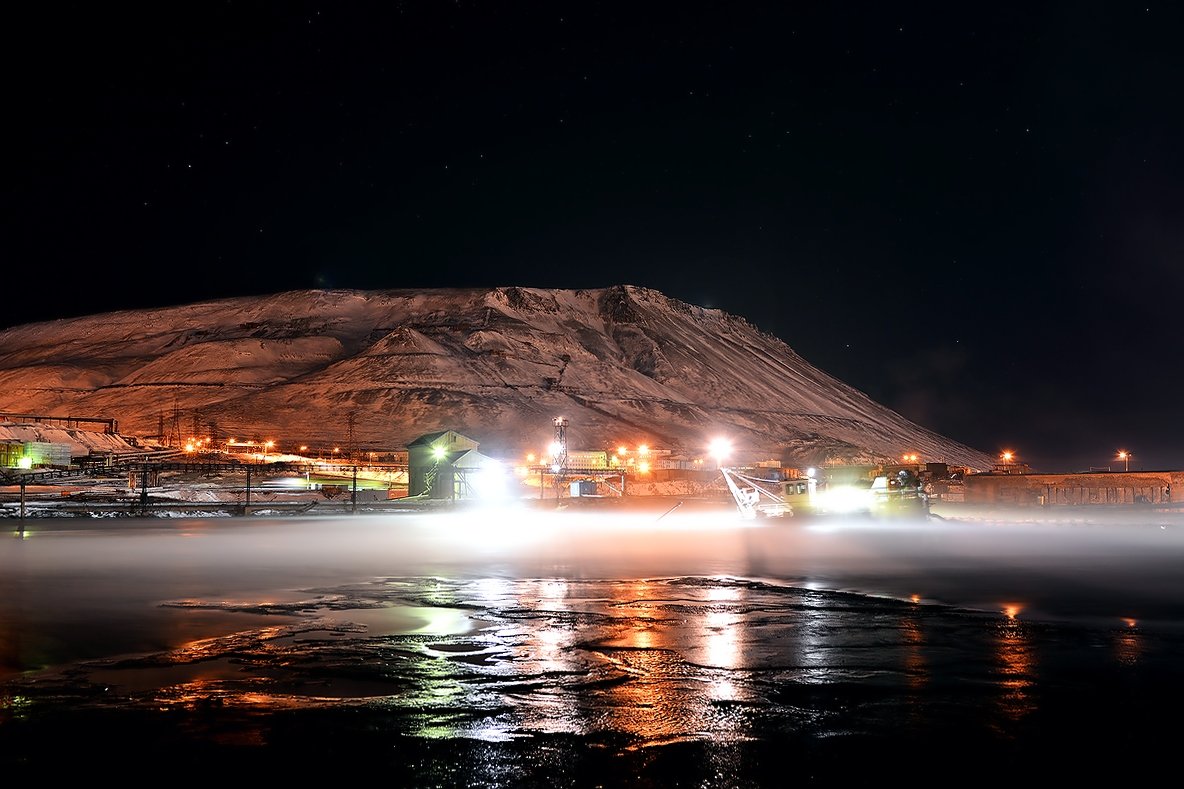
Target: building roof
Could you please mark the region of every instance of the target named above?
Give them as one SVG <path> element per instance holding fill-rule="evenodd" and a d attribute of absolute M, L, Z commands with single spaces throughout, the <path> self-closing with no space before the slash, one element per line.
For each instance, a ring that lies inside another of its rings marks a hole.
<path fill-rule="evenodd" d="M 451 430 L 444 430 L 422 435 L 408 444 L 407 448 L 422 446 L 430 446 L 434 444 L 442 437 L 452 434 L 474 444 L 478 444 L 475 440 L 458 432 Z"/>

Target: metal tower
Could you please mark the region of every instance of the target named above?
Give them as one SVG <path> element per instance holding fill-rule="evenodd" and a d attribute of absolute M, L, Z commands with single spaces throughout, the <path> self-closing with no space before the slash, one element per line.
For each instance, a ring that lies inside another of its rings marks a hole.
<path fill-rule="evenodd" d="M 566 433 L 567 421 L 565 417 L 557 417 L 553 420 L 555 427 L 555 439 L 552 449 L 552 465 L 562 469 L 566 469 L 568 460 L 568 450 Z"/>

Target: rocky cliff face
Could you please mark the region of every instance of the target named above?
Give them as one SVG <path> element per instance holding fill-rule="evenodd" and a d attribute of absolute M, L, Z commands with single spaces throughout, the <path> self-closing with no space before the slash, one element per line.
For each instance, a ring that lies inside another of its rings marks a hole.
<path fill-rule="evenodd" d="M 797 465 L 836 459 L 850 462 L 898 459 L 904 452 L 977 469 L 990 468 L 991 457 L 917 425 L 802 360 L 786 343 L 733 315 L 680 302 L 650 289 L 620 286 L 591 290 L 550 290 L 526 288 L 356 291 L 299 291 L 24 325 L 0 333 L 0 412 L 116 418 L 122 432 L 144 436 L 177 433 L 276 440 L 280 446 L 344 447 L 350 437 L 361 450 L 397 450 L 422 434 L 450 428 L 479 440 L 483 454 L 510 457 L 541 450 L 554 438 L 554 418 L 564 416 L 571 449 L 598 449 L 642 443 L 699 458 L 713 437 L 728 436 L 743 459 L 779 459 Z"/>

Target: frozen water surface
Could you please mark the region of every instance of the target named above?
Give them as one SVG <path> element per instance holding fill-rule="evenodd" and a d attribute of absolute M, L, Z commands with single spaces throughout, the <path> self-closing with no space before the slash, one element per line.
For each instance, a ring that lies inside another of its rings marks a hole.
<path fill-rule="evenodd" d="M 93 755 L 135 741 L 146 758 L 211 770 L 268 764 L 273 771 L 296 770 L 303 760 L 340 758 L 386 770 L 393 780 L 420 785 L 778 785 L 792 777 L 817 785 L 878 776 L 938 783 L 949 760 L 979 774 L 1130 775 L 1161 768 L 1172 748 L 1158 716 L 1173 712 L 1183 689 L 1184 529 L 1169 515 L 1081 520 L 934 519 L 921 522 L 740 521 L 728 509 L 589 514 L 517 510 L 329 518 L 28 522 L 0 547 L 0 761 L 11 770 L 60 767 L 61 742 Z"/>

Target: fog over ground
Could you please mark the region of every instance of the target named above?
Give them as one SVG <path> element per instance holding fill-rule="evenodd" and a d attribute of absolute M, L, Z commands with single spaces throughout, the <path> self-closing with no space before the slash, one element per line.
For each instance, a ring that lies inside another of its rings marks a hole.
<path fill-rule="evenodd" d="M 987 518 L 899 520 L 772 518 L 745 522 L 734 510 L 675 506 L 587 514 L 518 507 L 445 513 L 238 519 L 212 518 L 103 520 L 70 518 L 26 521 L 26 531 L 0 543 L 0 608 L 12 629 L 48 627 L 64 656 L 69 658 L 72 622 L 85 642 L 95 621 L 110 615 L 118 620 L 139 608 L 147 620 L 160 614 L 159 602 L 195 599 L 227 601 L 281 599 L 304 588 L 390 577 L 525 579 L 648 579 L 678 577 L 750 578 L 785 585 L 954 606 L 1027 619 L 1172 626 L 1184 619 L 1184 588 L 1177 581 L 1184 557 L 1184 523 L 1178 515 L 1160 513 L 1097 515 L 1086 521 L 1053 515 L 1021 522 Z"/>

